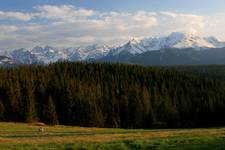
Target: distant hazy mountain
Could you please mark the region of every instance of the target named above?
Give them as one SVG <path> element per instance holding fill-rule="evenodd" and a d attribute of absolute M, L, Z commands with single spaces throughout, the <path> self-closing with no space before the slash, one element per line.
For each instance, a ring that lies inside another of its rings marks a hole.
<path fill-rule="evenodd" d="M 27 49 L 21 48 L 8 53 L 7 57 L 13 60 L 22 64 L 48 64 L 52 62 L 63 61 L 63 60 L 72 61 L 102 61 L 113 62 L 130 63 L 134 63 L 146 65 L 161 65 L 184 64 L 195 64 L 224 63 L 224 51 L 225 43 L 218 40 L 214 37 L 202 37 L 197 35 L 175 32 L 165 37 L 155 37 L 145 38 L 139 41 L 134 39 L 130 40 L 124 44 L 120 46 L 112 47 L 105 45 L 101 45 L 95 44 L 95 45 L 75 47 L 65 48 L 61 49 L 48 46 L 43 47 L 37 46 L 32 49 Z"/>

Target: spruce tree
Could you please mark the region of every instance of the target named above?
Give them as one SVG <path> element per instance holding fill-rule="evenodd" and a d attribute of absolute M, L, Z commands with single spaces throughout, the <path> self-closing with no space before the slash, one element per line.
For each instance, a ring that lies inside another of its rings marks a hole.
<path fill-rule="evenodd" d="M 26 102 L 26 106 L 27 104 L 25 113 L 26 115 L 26 121 L 28 122 L 32 122 L 37 120 L 36 112 L 35 101 L 34 97 L 32 93 L 29 92 L 32 92 L 28 90 L 28 92 L 25 100 Z"/>
<path fill-rule="evenodd" d="M 0 99 L 0 120 L 3 120 L 4 118 L 5 107 L 4 106 L 2 102 L 1 101 Z"/>
<path fill-rule="evenodd" d="M 50 125 L 55 125 L 59 123 L 58 120 L 56 110 L 55 105 L 51 96 L 49 96 L 47 103 L 44 109 L 44 113 L 45 123 L 49 124 Z"/>

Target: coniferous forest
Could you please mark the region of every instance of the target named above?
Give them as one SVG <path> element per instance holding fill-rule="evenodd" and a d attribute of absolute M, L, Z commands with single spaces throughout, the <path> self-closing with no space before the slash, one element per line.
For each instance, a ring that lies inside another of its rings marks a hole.
<path fill-rule="evenodd" d="M 4 68 L 0 69 L 0 121 L 10 121 L 27 122 L 40 121 L 52 125 L 57 124 L 83 126 L 106 127 L 131 128 L 175 128 L 198 127 L 225 126 L 225 81 L 196 75 L 185 71 L 177 71 L 173 69 L 169 69 L 146 67 L 132 65 L 92 63 L 94 64 L 78 63 L 60 62 L 55 64 L 51 64 L 47 66 L 26 66 L 15 68 Z"/>

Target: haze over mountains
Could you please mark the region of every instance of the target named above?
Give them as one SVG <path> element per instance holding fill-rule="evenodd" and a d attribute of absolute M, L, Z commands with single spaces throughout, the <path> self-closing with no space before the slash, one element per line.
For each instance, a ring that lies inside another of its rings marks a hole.
<path fill-rule="evenodd" d="M 8 52 L 3 56 L 0 57 L 0 65 L 6 65 L 29 64 L 46 64 L 53 63 L 59 61 L 89 61 L 118 62 L 134 64 L 149 65 L 184 65 L 207 64 L 225 64 L 225 43 L 218 40 L 214 37 L 203 37 L 193 34 L 175 32 L 165 37 L 155 37 L 145 38 L 141 40 L 137 40 L 133 38 L 126 43 L 120 46 L 110 47 L 112 46 L 94 44 L 96 45 L 74 47 L 61 49 L 49 46 L 41 47 L 42 46 L 37 46 L 32 49 L 28 49 L 22 48 Z"/>

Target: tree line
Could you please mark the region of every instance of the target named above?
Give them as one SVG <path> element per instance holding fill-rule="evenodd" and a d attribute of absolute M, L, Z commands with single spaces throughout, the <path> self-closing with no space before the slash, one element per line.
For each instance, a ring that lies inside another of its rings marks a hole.
<path fill-rule="evenodd" d="M 24 66 L 16 68 L 0 68 L 0 121 L 10 121 L 27 122 L 40 121 L 52 125 L 58 124 L 82 126 L 107 127 L 124 128 L 170 128 L 225 126 L 225 83 L 221 81 L 194 75 L 186 72 L 160 68 L 146 67 L 131 65 L 100 63 L 94 63 L 90 64 L 84 63 L 59 62 L 45 66 Z"/>

